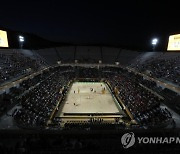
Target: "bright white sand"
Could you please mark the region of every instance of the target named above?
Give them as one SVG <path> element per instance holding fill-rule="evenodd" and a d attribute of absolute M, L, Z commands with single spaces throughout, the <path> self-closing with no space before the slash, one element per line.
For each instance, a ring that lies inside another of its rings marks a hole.
<path fill-rule="evenodd" d="M 70 89 L 70 90 L 67 97 L 61 110 L 57 115 L 62 116 L 63 116 L 64 113 L 120 113 L 120 111 L 122 115 L 123 110 L 122 112 L 119 106 L 118 108 L 115 103 L 115 101 L 109 90 L 105 84 L 100 82 L 75 82 Z M 102 94 L 102 90 L 105 86 L 105 90 L 106 89 L 104 94 Z M 93 88 L 96 92 L 90 90 L 90 88 Z M 78 90 L 79 88 L 79 92 L 78 94 Z M 75 90 L 75 94 L 74 92 Z"/>

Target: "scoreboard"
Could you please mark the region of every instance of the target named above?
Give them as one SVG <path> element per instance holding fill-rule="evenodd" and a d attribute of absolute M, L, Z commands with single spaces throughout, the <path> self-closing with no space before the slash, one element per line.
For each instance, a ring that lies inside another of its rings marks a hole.
<path fill-rule="evenodd" d="M 9 47 L 8 43 L 7 32 L 2 30 L 0 30 L 0 47 Z"/>
<path fill-rule="evenodd" d="M 168 46 L 167 50 L 170 51 L 180 51 L 180 34 L 175 34 L 177 35 L 170 35 L 169 38 Z"/>

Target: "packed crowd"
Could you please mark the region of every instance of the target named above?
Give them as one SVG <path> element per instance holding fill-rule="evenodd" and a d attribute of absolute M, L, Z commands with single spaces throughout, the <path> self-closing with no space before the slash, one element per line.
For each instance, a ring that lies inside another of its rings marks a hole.
<path fill-rule="evenodd" d="M 42 80 L 28 90 L 25 94 L 20 97 L 18 101 L 22 105 L 22 109 L 15 115 L 15 120 L 21 125 L 34 127 L 35 126 L 44 126 L 48 120 L 58 101 L 65 95 L 62 90 L 68 83 L 71 77 L 71 73 L 63 72 L 58 69 L 53 69 L 50 74 L 46 75 L 45 79 Z"/>
<path fill-rule="evenodd" d="M 77 67 L 77 69 L 76 69 L 78 73 L 78 77 L 81 78 L 98 78 L 99 76 L 99 70 L 98 72 L 97 68 L 91 68 Z"/>
<path fill-rule="evenodd" d="M 170 59 L 162 59 L 164 58 L 159 59 L 157 58 L 148 62 L 138 65 L 136 65 L 136 69 L 141 72 L 144 72 L 149 73 L 150 76 L 167 80 L 168 81 L 170 81 L 176 84 L 180 85 L 180 77 L 179 79 L 180 73 L 180 56 L 177 56 L 177 57 Z M 148 71 L 150 72 L 147 72 Z"/>
<path fill-rule="evenodd" d="M 117 89 L 118 96 L 129 110 L 134 118 L 139 124 L 144 125 L 148 125 L 152 126 L 171 119 L 169 112 L 160 108 L 160 103 L 164 101 L 159 98 L 141 85 L 144 85 L 150 88 L 156 87 L 156 85 L 153 81 L 149 81 L 144 79 L 140 76 L 126 70 L 126 69 L 114 67 L 90 68 L 75 67 L 67 66 L 58 67 L 50 68 L 42 73 L 30 79 L 23 81 L 18 89 L 14 94 L 15 96 L 9 101 L 12 102 L 21 103 L 22 108 L 16 113 L 14 118 L 18 124 L 22 125 L 25 127 L 44 126 L 47 122 L 56 106 L 58 101 L 60 101 L 66 94 L 68 90 L 67 84 L 75 78 L 96 78 L 103 79 L 109 82 L 112 90 Z"/>
<path fill-rule="evenodd" d="M 171 119 L 171 115 L 166 111 L 160 108 L 160 103 L 164 102 L 157 96 L 152 93 L 148 90 L 143 87 L 142 85 L 148 86 L 149 88 L 154 87 L 156 86 L 155 82 L 146 80 L 144 79 L 140 76 L 128 71 L 123 69 L 119 69 L 119 71 L 115 71 L 118 73 L 111 74 L 110 73 L 108 78 L 107 75 L 107 71 L 106 74 L 107 80 L 110 84 L 113 90 L 115 87 L 118 91 L 118 96 L 129 110 L 137 122 L 144 125 L 155 125 L 164 121 Z M 114 69 L 115 68 L 111 69 L 114 70 Z"/>
<path fill-rule="evenodd" d="M 110 84 L 115 86 L 118 90 L 118 96 L 129 110 L 133 116 L 135 120 L 139 123 L 147 125 L 155 125 L 169 118 L 170 118 L 168 114 L 164 113 L 165 111 L 160 108 L 160 103 L 163 101 L 156 96 L 147 90 L 142 87 L 137 83 L 135 83 L 125 77 L 121 76 L 115 76 L 113 79 L 109 80 Z"/>
<path fill-rule="evenodd" d="M 38 70 L 44 66 L 44 62 L 41 60 L 37 59 L 33 59 L 29 57 L 25 56 L 21 53 L 17 52 L 13 52 L 8 54 L 2 53 L 0 51 L 0 84 L 1 84 L 9 80 L 14 79 L 18 77 L 22 76 L 26 74 L 31 73 Z"/>
<path fill-rule="evenodd" d="M 30 78 L 21 82 L 19 86 L 20 87 L 14 87 L 10 88 L 8 93 L 4 92 L 1 94 L 0 95 L 0 114 L 2 114 L 8 110 L 13 104 L 18 104 L 20 96 L 21 96 L 31 87 L 35 85 L 39 82 L 40 82 L 45 79 L 49 74 L 50 76 L 50 72 L 48 71 L 44 71 L 43 73 L 35 76 L 36 77 Z"/>

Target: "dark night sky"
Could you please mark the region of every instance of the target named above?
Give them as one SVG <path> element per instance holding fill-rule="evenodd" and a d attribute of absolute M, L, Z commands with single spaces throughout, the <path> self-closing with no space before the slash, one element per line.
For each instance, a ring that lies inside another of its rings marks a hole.
<path fill-rule="evenodd" d="M 14 1 L 10 2 L 4 1 L 0 7 L 0 25 L 15 30 L 33 33 L 50 40 L 60 42 L 85 43 L 93 43 L 97 44 L 101 43 L 109 45 L 138 46 L 144 49 L 151 49 L 150 43 L 151 37 L 158 37 L 160 40 L 159 46 L 164 47 L 170 33 L 171 34 L 180 33 L 179 11 L 178 4 L 172 1 L 168 4 L 164 1 L 159 2 L 158 0 L 154 1 L 143 0 L 145 1 L 126 0 L 117 2 L 112 0 L 107 2 L 101 1 L 98 2 L 94 1 L 73 1 L 63 0 L 55 1 L 51 0 L 47 1 L 29 1 L 20 2 Z"/>

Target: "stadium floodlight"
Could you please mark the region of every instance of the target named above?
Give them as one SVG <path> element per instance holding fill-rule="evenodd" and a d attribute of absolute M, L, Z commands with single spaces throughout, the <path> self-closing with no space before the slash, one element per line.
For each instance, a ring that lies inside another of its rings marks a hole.
<path fill-rule="evenodd" d="M 153 38 L 151 43 L 153 46 L 153 52 L 155 49 L 156 44 L 157 46 L 158 41 L 158 40 L 159 39 L 155 38 L 154 39 Z"/>
<path fill-rule="evenodd" d="M 19 35 L 19 45 L 22 50 L 23 44 L 25 40 L 23 36 Z"/>
<path fill-rule="evenodd" d="M 152 41 L 152 45 L 156 45 L 158 43 L 158 39 L 156 38 L 155 37 Z"/>
<path fill-rule="evenodd" d="M 19 40 L 20 42 L 24 42 L 24 37 L 23 36 L 19 36 Z"/>

